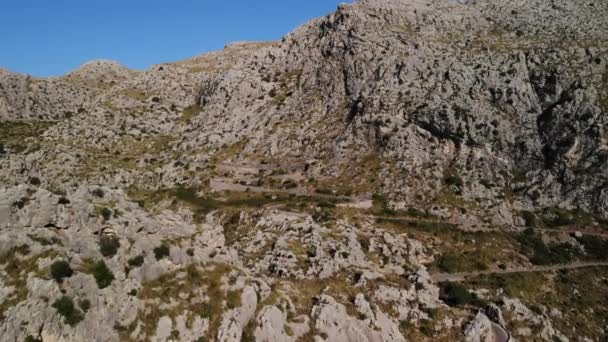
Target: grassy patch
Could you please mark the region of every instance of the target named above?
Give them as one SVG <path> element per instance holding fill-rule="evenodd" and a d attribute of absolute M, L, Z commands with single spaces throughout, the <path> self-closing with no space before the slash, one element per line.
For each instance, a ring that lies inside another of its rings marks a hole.
<path fill-rule="evenodd" d="M 211 269 L 204 270 L 194 265 L 182 269 L 165 275 L 154 281 L 146 283 L 138 294 L 138 298 L 146 303 L 144 309 L 140 310 L 138 317 L 143 325 L 142 329 L 144 336 L 149 337 L 155 334 L 158 321 L 163 316 L 174 318 L 187 311 L 191 314 L 187 321 L 191 322 L 197 316 L 211 320 L 207 336 L 210 340 L 215 338 L 225 309 L 223 304 L 238 306 L 241 298 L 236 299 L 237 293 L 227 294 L 222 288 L 222 277 L 232 269 L 225 265 L 216 265 Z M 204 297 L 208 296 L 208 301 L 200 302 L 194 299 Z M 164 304 L 172 303 L 175 305 L 161 305 Z"/>
<path fill-rule="evenodd" d="M 21 153 L 27 150 L 29 146 L 33 146 L 35 142 L 33 141 L 28 141 L 27 138 L 39 137 L 50 127 L 55 124 L 50 122 L 34 121 L 5 121 L 0 124 L 0 158 L 7 150 L 11 150 L 17 153 Z"/>
<path fill-rule="evenodd" d="M 471 252 L 467 251 L 463 252 L 450 252 L 445 254 L 440 257 L 437 266 L 441 271 L 449 273 L 468 272 L 479 271 L 488 269 L 488 255 L 482 250 L 476 249 Z"/>
<path fill-rule="evenodd" d="M 4 317 L 4 312 L 19 303 L 27 299 L 29 292 L 27 284 L 28 276 L 33 273 L 34 276 L 44 276 L 40 271 L 38 267 L 38 260 L 45 258 L 52 258 L 58 256 L 57 252 L 53 250 L 49 250 L 40 254 L 34 256 L 30 255 L 30 248 L 26 245 L 11 248 L 6 254 L 0 256 L 0 264 L 5 274 L 3 281 L 4 286 L 14 288 L 13 292 L 0 299 L 0 319 Z"/>
<path fill-rule="evenodd" d="M 497 290 L 502 289 L 507 297 L 520 299 L 527 306 L 535 312 L 541 312 L 539 306 L 541 305 L 561 311 L 563 317 L 552 317 L 553 324 L 558 327 L 560 331 L 573 339 L 583 336 L 589 337 L 593 340 L 601 339 L 604 335 L 603 331 L 608 315 L 608 288 L 605 281 L 608 277 L 608 268 L 586 268 L 575 270 L 566 270 L 558 272 L 494 275 L 482 276 L 468 283 L 467 286 L 480 289 L 489 289 L 494 295 L 491 300 L 498 302 L 503 294 Z M 507 322 L 509 326 L 525 326 L 526 322 L 512 322 Z M 509 320 L 509 314 L 504 315 Z"/>
<path fill-rule="evenodd" d="M 322 179 L 316 180 L 317 191 L 323 192 L 329 194 L 335 193 L 341 196 L 349 196 L 359 194 L 366 194 L 371 193 L 379 188 L 379 175 L 382 168 L 382 163 L 386 161 L 382 156 L 376 153 L 372 153 L 349 163 L 341 164 L 337 177 L 326 179 Z"/>
<path fill-rule="evenodd" d="M 541 235 L 535 233 L 533 229 L 529 228 L 516 238 L 520 245 L 520 249 L 522 253 L 528 257 L 533 264 L 540 265 L 563 264 L 572 262 L 575 258 L 580 257 L 580 251 L 570 244 L 566 243 L 554 244 L 546 244 L 542 239 Z"/>
<path fill-rule="evenodd" d="M 143 90 L 135 89 L 127 89 L 123 91 L 122 90 L 121 94 L 133 99 L 140 101 L 145 101 L 149 96 L 150 98 L 151 94 L 149 94 Z"/>
<path fill-rule="evenodd" d="M 183 122 L 189 122 L 189 121 L 200 113 L 202 109 L 201 108 L 198 104 L 198 103 L 187 107 L 183 110 L 180 120 Z"/>

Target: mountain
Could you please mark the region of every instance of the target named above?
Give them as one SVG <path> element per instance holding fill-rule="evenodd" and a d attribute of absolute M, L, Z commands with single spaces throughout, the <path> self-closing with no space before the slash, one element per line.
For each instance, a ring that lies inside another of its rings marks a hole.
<path fill-rule="evenodd" d="M 112 61 L 93 61 L 64 76 L 45 80 L 0 70 L 0 256 L 0 334 L 7 340 L 194 341 L 352 341 L 475 341 L 601 339 L 606 333 L 607 310 L 608 212 L 608 3 L 596 1 L 534 0 L 359 0 L 302 26 L 276 42 L 238 42 L 214 52 L 137 72 Z"/>

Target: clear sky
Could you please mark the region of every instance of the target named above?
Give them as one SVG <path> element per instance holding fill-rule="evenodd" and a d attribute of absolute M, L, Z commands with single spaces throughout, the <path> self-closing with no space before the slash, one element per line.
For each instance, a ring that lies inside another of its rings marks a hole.
<path fill-rule="evenodd" d="M 312 18 L 324 15 L 335 10 L 341 1 L 331 0 L 164 0 L 0 0 L 0 67 L 37 76 L 52 76 L 61 75 L 92 59 L 113 59 L 131 68 L 145 69 L 153 64 L 184 59 L 208 51 L 220 49 L 229 42 L 245 40 L 276 40 Z"/>

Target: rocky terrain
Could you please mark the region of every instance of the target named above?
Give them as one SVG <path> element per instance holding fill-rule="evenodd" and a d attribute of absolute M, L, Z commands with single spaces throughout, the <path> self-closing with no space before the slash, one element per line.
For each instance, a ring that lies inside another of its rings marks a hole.
<path fill-rule="evenodd" d="M 359 0 L 304 25 L 277 42 L 242 42 L 229 45 L 223 50 L 137 72 L 112 61 L 93 61 L 64 76 L 45 80 L 0 69 L 0 341 L 605 341 L 608 334 L 608 2 L 594 0 Z"/>

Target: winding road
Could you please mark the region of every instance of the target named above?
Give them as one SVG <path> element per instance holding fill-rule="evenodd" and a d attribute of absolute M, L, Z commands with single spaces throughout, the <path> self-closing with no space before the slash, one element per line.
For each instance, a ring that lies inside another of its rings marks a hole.
<path fill-rule="evenodd" d="M 502 326 L 496 323 L 492 322 L 492 328 L 494 340 L 494 342 L 509 342 L 511 338 L 509 332 L 505 330 Z"/>
<path fill-rule="evenodd" d="M 570 264 L 555 265 L 547 266 L 534 266 L 526 268 L 516 268 L 504 270 L 494 270 L 470 272 L 454 273 L 438 273 L 431 275 L 432 279 L 436 282 L 457 282 L 464 281 L 469 278 L 472 278 L 484 275 L 509 274 L 524 273 L 543 272 L 576 269 L 594 267 L 608 267 L 608 262 L 577 262 Z"/>

